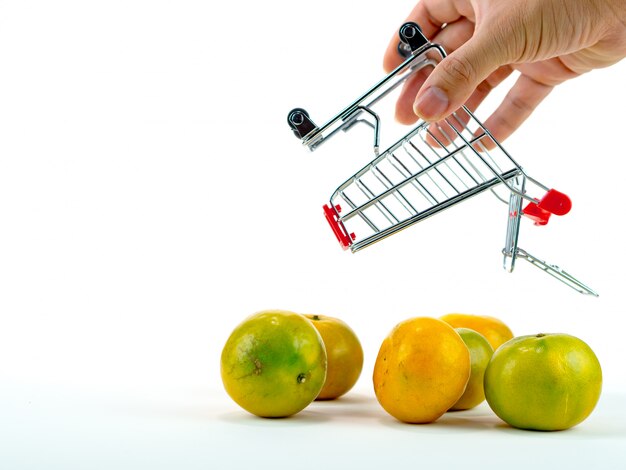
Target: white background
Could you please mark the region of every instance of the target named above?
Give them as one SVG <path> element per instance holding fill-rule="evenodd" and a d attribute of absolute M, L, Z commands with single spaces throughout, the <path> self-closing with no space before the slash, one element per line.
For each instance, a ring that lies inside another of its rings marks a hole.
<path fill-rule="evenodd" d="M 286 125 L 287 112 L 303 106 L 320 125 L 382 77 L 382 53 L 413 4 L 410 0 L 388 4 L 367 1 L 265 2 L 239 1 L 218 6 L 202 1 L 111 1 L 0 1 L 0 415 L 0 468 L 98 468 L 139 468 L 148 461 L 153 468 L 186 459 L 189 467 L 224 457 L 231 447 L 203 432 L 249 440 L 260 434 L 267 439 L 338 437 L 344 429 L 323 421 L 252 421 L 224 395 L 219 376 L 219 353 L 231 330 L 246 316 L 261 309 L 276 308 L 338 316 L 350 324 L 362 340 L 366 365 L 353 397 L 317 416 L 339 415 L 338 425 L 351 422 L 395 425 L 372 400 L 371 372 L 380 341 L 397 322 L 413 316 L 463 312 L 499 316 L 518 334 L 565 332 L 581 337 L 596 351 L 604 370 L 606 406 L 571 435 L 595 451 L 614 447 L 607 439 L 626 436 L 616 419 L 624 414 L 623 395 L 626 391 L 623 220 L 623 176 L 626 169 L 623 130 L 625 62 L 560 85 L 505 146 L 533 177 L 570 195 L 575 205 L 571 213 L 540 228 L 524 223 L 519 242 L 523 248 L 572 272 L 600 293 L 599 299 L 581 296 L 524 262 L 512 275 L 502 271 L 500 251 L 505 239 L 506 207 L 486 193 L 359 253 L 342 252 L 323 218 L 321 208 L 336 186 L 370 159 L 370 134 L 340 135 L 313 153 L 302 147 Z M 485 406 L 478 411 L 494 440 L 509 436 Z M 542 440 L 527 433 L 505 442 L 518 451 L 532 441 L 540 449 Z M 167 448 L 169 430 L 198 445 Z M 477 114 L 483 120 L 505 91 L 491 98 Z M 471 424 L 447 438 L 466 443 Z M 374 450 L 365 437 L 354 440 L 354 448 Z M 256 464 L 269 461 L 259 446 Z M 566 434 L 544 438 L 563 444 Z M 394 440 L 411 433 L 398 427 Z M 418 431 L 436 439 L 445 427 L 436 432 Z M 585 425 L 592 436 L 585 442 Z"/>

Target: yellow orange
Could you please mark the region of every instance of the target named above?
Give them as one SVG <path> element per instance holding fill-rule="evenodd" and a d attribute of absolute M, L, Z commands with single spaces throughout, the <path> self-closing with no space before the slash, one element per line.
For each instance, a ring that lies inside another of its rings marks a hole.
<path fill-rule="evenodd" d="M 327 355 L 327 369 L 326 380 L 316 400 L 327 400 L 337 398 L 349 391 L 356 383 L 360 375 L 363 365 L 363 351 L 360 341 L 352 329 L 343 320 L 329 316 L 308 314 L 304 316 L 309 319 L 320 334 L 324 343 Z"/>
<path fill-rule="evenodd" d="M 514 337 L 513 333 L 509 327 L 503 322 L 497 318 L 489 316 L 484 316 L 468 314 L 455 313 L 451 313 L 439 318 L 455 328 L 468 328 L 476 331 L 485 337 L 495 351 L 501 345 Z"/>
<path fill-rule="evenodd" d="M 384 340 L 380 348 L 375 364 L 373 378 L 375 394 L 382 407 L 398 420 L 410 423 L 427 423 L 435 421 L 456 403 L 463 394 L 470 376 L 470 353 L 460 336 L 452 327 L 440 320 L 428 317 L 417 317 L 400 322 Z"/>

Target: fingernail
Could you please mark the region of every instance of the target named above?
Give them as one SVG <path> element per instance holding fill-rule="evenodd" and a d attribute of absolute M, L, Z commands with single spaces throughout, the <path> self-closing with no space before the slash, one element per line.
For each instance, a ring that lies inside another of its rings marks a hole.
<path fill-rule="evenodd" d="M 416 101 L 414 104 L 414 112 L 420 117 L 425 120 L 436 120 L 436 118 L 441 118 L 443 113 L 445 112 L 448 106 L 448 97 L 440 88 L 433 86 L 425 91 Z"/>

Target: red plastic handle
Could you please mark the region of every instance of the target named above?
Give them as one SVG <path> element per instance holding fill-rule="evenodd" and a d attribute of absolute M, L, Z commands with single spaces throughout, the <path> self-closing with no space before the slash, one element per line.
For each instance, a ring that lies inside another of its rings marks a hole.
<path fill-rule="evenodd" d="M 567 214 L 571 210 L 572 204 L 571 199 L 565 194 L 553 189 L 550 189 L 539 202 L 538 207 L 553 214 L 561 216 Z"/>
<path fill-rule="evenodd" d="M 543 197 L 538 204 L 533 202 L 529 203 L 523 210 L 523 214 L 531 219 L 535 221 L 535 225 L 545 225 L 548 223 L 549 219 L 552 214 L 561 216 L 566 214 L 571 210 L 572 204 L 571 199 L 565 194 L 551 188 Z"/>
<path fill-rule="evenodd" d="M 339 220 L 338 213 L 342 211 L 339 205 L 332 207 L 325 205 L 323 207 L 324 215 L 337 239 L 344 250 L 348 249 L 355 238 L 355 233 L 348 234 L 343 224 Z"/>

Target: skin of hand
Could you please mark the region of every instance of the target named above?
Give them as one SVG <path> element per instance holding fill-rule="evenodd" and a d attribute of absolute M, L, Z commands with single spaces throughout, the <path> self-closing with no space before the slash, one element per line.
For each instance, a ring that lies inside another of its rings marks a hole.
<path fill-rule="evenodd" d="M 519 77 L 502 102 L 484 124 L 497 140 L 504 140 L 519 127 L 556 85 L 594 69 L 609 66 L 626 57 L 626 0 L 420 0 L 406 20 L 416 22 L 431 41 L 442 45 L 448 54 L 425 80 L 423 76 L 407 80 L 396 105 L 396 119 L 402 123 L 409 124 L 416 122 L 418 117 L 430 122 L 442 120 L 464 104 L 473 112 L 493 88 L 497 86 L 515 70 L 520 72 Z M 388 73 L 404 60 L 397 52 L 398 38 L 397 33 L 389 45 L 384 57 L 384 68 Z"/>

